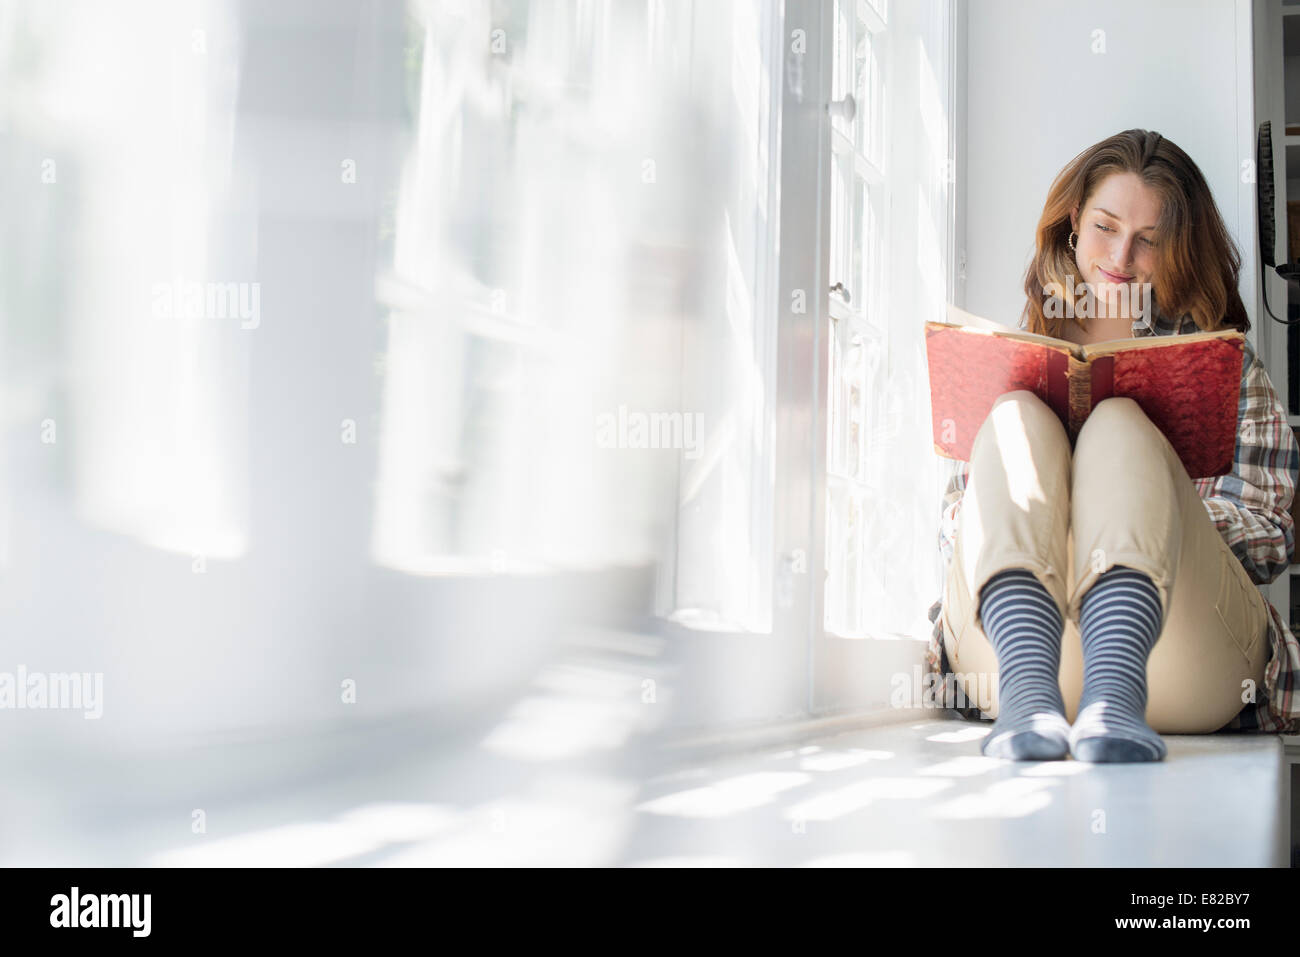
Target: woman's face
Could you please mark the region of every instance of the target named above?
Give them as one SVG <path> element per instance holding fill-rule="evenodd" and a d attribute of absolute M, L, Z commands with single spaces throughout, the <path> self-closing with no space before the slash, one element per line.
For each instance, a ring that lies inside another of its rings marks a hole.
<path fill-rule="evenodd" d="M 1106 299 L 1110 285 L 1151 282 L 1156 263 L 1154 231 L 1162 209 L 1158 197 L 1134 172 L 1120 172 L 1109 175 L 1088 199 L 1082 211 L 1075 207 L 1071 213 L 1072 229 L 1077 232 L 1075 255 L 1083 282 L 1090 284 L 1099 299 Z"/>

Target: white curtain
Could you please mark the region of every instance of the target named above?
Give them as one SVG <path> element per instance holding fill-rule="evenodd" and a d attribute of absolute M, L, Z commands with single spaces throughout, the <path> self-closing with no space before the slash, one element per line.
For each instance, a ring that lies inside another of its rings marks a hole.
<path fill-rule="evenodd" d="M 233 218 L 219 215 L 229 193 L 238 54 L 229 5 L 205 0 L 136 0 L 123 6 L 84 1 L 6 7 L 11 41 L 25 52 L 6 61 L 10 130 L 27 145 L 40 144 L 17 174 L 30 180 L 32 194 L 22 214 L 49 226 L 39 237 L 66 245 L 59 258 L 74 265 L 76 280 L 60 284 L 66 303 L 45 290 L 27 289 L 34 315 L 6 317 L 11 349 L 37 362 L 8 365 L 5 392 L 42 426 L 40 438 L 56 468 L 70 477 L 79 514 L 89 522 L 164 549 L 217 558 L 238 557 L 247 546 L 247 360 L 257 315 L 251 308 L 242 319 L 238 303 L 251 307 L 260 294 L 251 266 L 217 258 L 213 250 L 248 243 L 249 233 Z M 65 328 L 51 305 L 65 306 Z"/>
<path fill-rule="evenodd" d="M 762 249 L 769 225 L 768 101 L 771 79 L 762 51 L 776 11 L 773 3 L 589 2 L 482 4 L 429 1 L 411 7 L 421 29 L 416 120 L 397 205 L 392 268 L 379 277 L 376 292 L 390 313 L 373 549 L 375 561 L 414 573 L 503 572 L 664 562 L 659 611 L 752 622 L 762 570 L 763 489 L 770 484 L 770 417 L 762 365 L 768 340 Z"/>

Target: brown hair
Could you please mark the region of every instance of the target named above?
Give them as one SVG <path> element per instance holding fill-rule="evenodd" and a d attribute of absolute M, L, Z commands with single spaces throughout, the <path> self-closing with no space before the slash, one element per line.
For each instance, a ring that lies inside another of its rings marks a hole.
<path fill-rule="evenodd" d="M 1077 205 L 1081 216 L 1088 200 L 1110 174 L 1131 171 L 1160 197 L 1162 211 L 1153 236 L 1157 263 L 1152 275 L 1152 304 L 1155 314 L 1181 318 L 1190 315 L 1202 332 L 1233 328 L 1246 332 L 1251 327 L 1238 288 L 1241 257 L 1199 168 L 1181 148 L 1155 131 L 1130 129 L 1109 137 L 1077 155 L 1053 181 L 1035 234 L 1036 252 L 1026 271 L 1024 286 L 1027 301 L 1021 322 L 1029 332 L 1060 337 L 1066 318 L 1044 316 L 1044 301 L 1050 289 L 1068 290 L 1067 274 L 1076 287 L 1076 306 L 1086 295 L 1068 239 L 1072 231 L 1069 213 Z"/>

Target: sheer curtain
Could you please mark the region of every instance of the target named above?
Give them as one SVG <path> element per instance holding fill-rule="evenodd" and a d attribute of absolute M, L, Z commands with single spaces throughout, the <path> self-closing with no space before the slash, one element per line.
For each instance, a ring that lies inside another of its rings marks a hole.
<path fill-rule="evenodd" d="M 19 174 L 33 183 L 23 216 L 44 225 L 38 241 L 64 244 L 52 258 L 75 265 L 76 282 L 51 275 L 10 292 L 4 386 L 13 403 L 40 419 L 43 442 L 71 484 L 78 513 L 90 522 L 163 549 L 204 557 L 233 558 L 243 553 L 248 541 L 246 454 L 247 362 L 258 289 L 249 258 L 223 259 L 219 252 L 250 243 L 251 229 L 222 213 L 230 188 L 238 54 L 229 4 L 138 0 L 121 9 L 95 2 L 11 5 L 5 8 L 12 52 L 5 69 L 10 95 L 10 131 L 27 151 Z"/>
<path fill-rule="evenodd" d="M 602 4 L 457 4 L 433 2 L 412 7 L 421 36 L 415 130 L 398 196 L 392 270 L 379 277 L 377 294 L 390 311 L 373 550 L 377 562 L 417 573 L 526 570 L 645 558 L 651 547 L 645 531 L 621 512 L 610 481 L 601 481 L 593 445 L 592 392 L 614 370 L 625 329 L 631 189 L 636 174 L 622 158 L 621 127 L 636 117 L 601 113 L 601 98 L 619 99 L 621 52 L 595 42 L 619 27 L 615 9 Z"/>
<path fill-rule="evenodd" d="M 700 3 L 691 55 L 690 100 L 700 105 L 700 125 L 691 133 L 698 159 L 697 231 L 692 255 L 701 279 L 685 312 L 683 406 L 701 414 L 704 438 L 699 456 L 681 463 L 678 498 L 678 533 L 671 581 L 661 594 L 662 607 L 675 619 L 691 625 L 737 631 L 768 631 L 771 625 L 775 341 L 777 309 L 776 248 L 779 167 L 775 136 L 780 92 L 780 11 L 777 3 Z"/>
<path fill-rule="evenodd" d="M 379 563 L 421 575 L 662 563 L 657 611 L 694 622 L 765 628 L 771 473 L 771 293 L 768 285 L 773 188 L 769 46 L 779 10 L 771 2 L 519 2 L 491 4 L 430 1 L 412 5 L 412 138 L 396 206 L 391 268 L 378 277 L 377 292 L 389 315 L 373 556 Z"/>

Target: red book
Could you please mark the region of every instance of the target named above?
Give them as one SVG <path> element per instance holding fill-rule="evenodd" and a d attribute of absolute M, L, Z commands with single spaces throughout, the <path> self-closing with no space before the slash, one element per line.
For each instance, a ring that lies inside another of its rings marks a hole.
<path fill-rule="evenodd" d="M 1233 468 L 1245 336 L 1238 330 L 1121 339 L 1085 345 L 988 324 L 984 327 L 928 321 L 925 325 L 935 451 L 942 456 L 969 461 L 975 435 L 1000 395 L 1022 389 L 1035 393 L 1059 416 L 1073 446 L 1083 423 L 1097 403 L 1115 395 L 1132 398 L 1167 438 L 1193 479 L 1226 474 Z"/>

